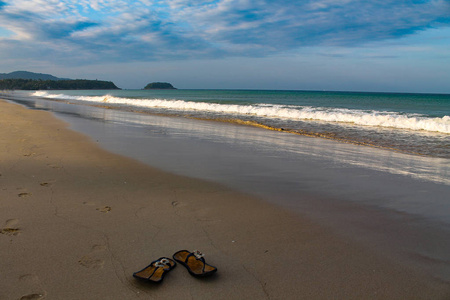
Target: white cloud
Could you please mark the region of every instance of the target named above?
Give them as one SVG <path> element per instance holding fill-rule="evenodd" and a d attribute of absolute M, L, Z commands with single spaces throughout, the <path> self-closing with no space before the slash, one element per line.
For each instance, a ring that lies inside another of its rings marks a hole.
<path fill-rule="evenodd" d="M 5 29 L 16 34 L 3 39 L 4 48 L 9 41 L 27 43 L 25 49 L 51 47 L 65 51 L 49 58 L 43 57 L 39 59 L 62 59 L 75 54 L 81 61 L 83 55 L 91 60 L 97 55 L 97 60 L 114 59 L 151 60 L 163 57 L 170 58 L 196 57 L 200 54 L 209 57 L 244 56 L 263 56 L 308 46 L 333 46 L 354 47 L 372 42 L 398 38 L 432 26 L 448 26 L 450 21 L 448 1 L 440 0 L 421 1 L 414 4 L 405 0 L 370 1 L 352 0 L 310 0 L 306 1 L 230 0 L 201 1 L 193 0 L 142 0 L 138 1 L 106 0 L 15 0 L 0 8 L 0 22 Z M 72 48 L 76 48 L 79 53 L 73 53 Z"/>

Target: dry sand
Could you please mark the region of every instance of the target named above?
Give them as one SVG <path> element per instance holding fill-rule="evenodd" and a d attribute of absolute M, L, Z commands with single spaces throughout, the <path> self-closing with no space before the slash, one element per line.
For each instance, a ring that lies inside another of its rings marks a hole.
<path fill-rule="evenodd" d="M 0 299 L 450 299 L 450 286 L 386 259 L 381 255 L 345 239 L 308 220 L 248 195 L 235 192 L 219 185 L 162 172 L 130 159 L 104 151 L 87 137 L 68 129 L 66 124 L 47 112 L 28 110 L 18 105 L 0 101 L 0 273 Z M 139 282 L 132 277 L 132 273 L 144 267 L 157 257 L 168 256 L 181 249 L 199 250 L 205 253 L 206 261 L 219 268 L 215 276 L 205 279 L 195 279 L 180 265 L 170 272 L 160 285 Z"/>

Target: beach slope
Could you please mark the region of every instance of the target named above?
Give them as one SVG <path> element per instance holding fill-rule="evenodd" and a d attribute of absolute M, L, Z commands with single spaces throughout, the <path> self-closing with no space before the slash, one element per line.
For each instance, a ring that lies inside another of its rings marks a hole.
<path fill-rule="evenodd" d="M 216 184 L 165 173 L 124 157 L 105 151 L 88 138 L 67 128 L 67 124 L 53 117 L 51 113 L 26 109 L 19 105 L 0 101 L 0 270 L 0 299 L 273 299 L 449 299 L 450 286 L 387 259 L 381 254 L 347 240 L 308 220 L 248 195 L 236 192 Z M 219 268 L 217 274 L 207 279 L 195 279 L 180 265 L 168 274 L 161 285 L 138 282 L 132 275 L 160 256 L 169 256 L 182 249 L 203 251 L 206 261 Z"/>

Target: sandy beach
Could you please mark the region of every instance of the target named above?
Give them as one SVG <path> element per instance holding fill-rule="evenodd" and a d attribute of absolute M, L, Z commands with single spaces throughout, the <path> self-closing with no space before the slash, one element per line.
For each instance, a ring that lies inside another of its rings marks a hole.
<path fill-rule="evenodd" d="M 92 140 L 67 128 L 67 124 L 55 118 L 48 112 L 32 110 L 0 100 L 0 268 L 2 276 L 0 283 L 0 299 L 253 299 L 450 299 L 450 284 L 436 280 L 414 269 L 391 260 L 379 253 L 336 234 L 310 220 L 249 195 L 243 194 L 213 183 L 166 173 L 135 161 L 103 150 Z M 161 256 L 171 257 L 175 252 L 183 249 L 203 251 L 206 261 L 219 268 L 217 274 L 209 278 L 201 279 L 193 278 L 181 264 L 170 272 L 160 285 L 139 282 L 131 275 Z"/>

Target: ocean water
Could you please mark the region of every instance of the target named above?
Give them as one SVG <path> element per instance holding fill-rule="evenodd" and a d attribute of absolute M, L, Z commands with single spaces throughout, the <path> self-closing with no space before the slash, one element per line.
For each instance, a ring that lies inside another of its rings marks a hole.
<path fill-rule="evenodd" d="M 24 92 L 34 97 L 56 100 L 61 100 L 76 104 L 95 105 L 129 111 L 166 115 L 171 115 L 202 119 L 237 123 L 297 134 L 341 141 L 342 142 L 384 148 L 407 153 L 437 157 L 450 158 L 450 95 L 432 94 L 361 93 L 347 92 L 279 91 L 237 90 L 119 90 L 115 91 L 46 91 Z"/>

